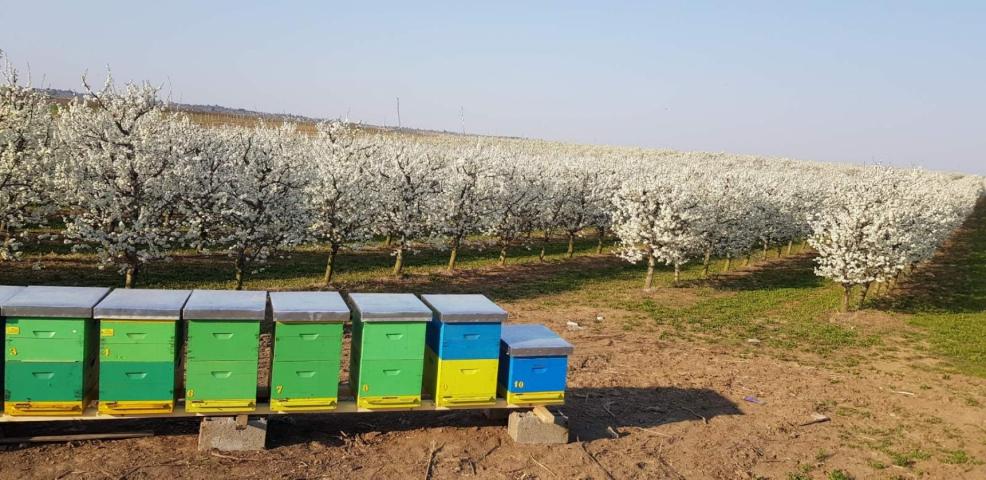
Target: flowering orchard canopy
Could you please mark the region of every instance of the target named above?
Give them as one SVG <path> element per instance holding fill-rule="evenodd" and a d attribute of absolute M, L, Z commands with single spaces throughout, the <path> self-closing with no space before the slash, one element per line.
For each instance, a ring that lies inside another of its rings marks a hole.
<path fill-rule="evenodd" d="M 969 214 L 984 190 L 982 177 L 873 166 L 860 167 L 751 156 L 576 145 L 521 139 L 374 131 L 338 122 L 321 123 L 314 131 L 300 132 L 290 122 L 274 121 L 247 127 L 204 128 L 162 102 L 155 87 L 144 84 L 117 86 L 109 79 L 98 91 L 84 84 L 87 93 L 54 112 L 43 94 L 19 83 L 9 67 L 0 90 L 0 259 L 14 258 L 26 230 L 56 211 L 64 214 L 63 238 L 75 248 L 93 250 L 102 265 L 120 270 L 131 286 L 146 262 L 166 260 L 177 247 L 229 254 L 237 285 L 276 255 L 302 243 L 324 243 L 329 251 L 324 283 L 331 283 L 339 248 L 357 246 L 376 236 L 387 237 L 395 259 L 395 274 L 401 275 L 406 255 L 425 242 L 448 249 L 450 273 L 463 242 L 495 245 L 502 263 L 507 263 L 511 248 L 561 235 L 568 239 L 570 257 L 576 236 L 598 231 L 600 253 L 607 231 L 617 237 L 616 253 L 630 262 L 647 262 L 649 287 L 657 264 L 673 265 L 676 280 L 683 264 L 700 261 L 708 267 L 711 257 L 734 259 L 806 239 L 817 252 L 816 273 L 848 288 L 893 281 L 902 271 L 930 257 Z"/>

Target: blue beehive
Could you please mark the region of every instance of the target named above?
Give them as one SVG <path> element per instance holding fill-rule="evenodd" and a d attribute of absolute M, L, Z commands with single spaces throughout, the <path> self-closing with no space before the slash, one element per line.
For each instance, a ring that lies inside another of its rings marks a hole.
<path fill-rule="evenodd" d="M 442 407 L 464 407 L 493 406 L 496 400 L 500 334 L 502 322 L 507 319 L 507 312 L 482 295 L 457 294 L 453 295 L 422 295 L 422 299 L 433 312 L 432 320 L 428 324 L 426 334 L 426 351 L 424 375 L 424 389 L 433 396 L 436 405 Z"/>
<path fill-rule="evenodd" d="M 504 325 L 502 329 L 498 383 L 499 394 L 510 404 L 524 406 L 563 404 L 565 395 L 568 357 L 573 351 L 573 346 L 545 326 L 538 324 L 524 324 L 520 325 Z"/>
<path fill-rule="evenodd" d="M 421 299 L 434 311 L 433 320 L 428 324 L 426 336 L 427 346 L 439 357 L 446 360 L 498 359 L 502 323 L 507 319 L 507 312 L 481 294 L 452 294 L 450 295 L 422 295 Z"/>

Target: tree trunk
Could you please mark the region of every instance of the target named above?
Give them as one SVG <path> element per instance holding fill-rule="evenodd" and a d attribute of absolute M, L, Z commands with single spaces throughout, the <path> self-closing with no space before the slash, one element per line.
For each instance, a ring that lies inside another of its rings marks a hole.
<path fill-rule="evenodd" d="M 129 289 L 135 287 L 135 277 L 137 276 L 139 269 L 139 264 L 135 263 L 130 263 L 125 272 L 125 288 Z"/>
<path fill-rule="evenodd" d="M 762 257 L 763 260 L 767 260 L 768 243 L 766 240 L 763 240 Z"/>
<path fill-rule="evenodd" d="M 396 249 L 395 263 L 393 269 L 393 275 L 397 278 L 401 278 L 403 275 L 404 253 L 404 248 L 403 244 Z"/>
<path fill-rule="evenodd" d="M 570 259 L 574 257 L 574 246 L 575 234 L 572 232 L 568 232 L 568 236 L 567 257 Z"/>
<path fill-rule="evenodd" d="M 507 250 L 508 248 L 506 243 L 502 243 L 501 246 L 499 255 L 498 264 L 500 266 L 504 266 L 506 262 L 507 256 Z"/>
<path fill-rule="evenodd" d="M 866 282 L 863 287 L 861 295 L 860 304 L 861 308 L 864 305 L 869 292 L 872 285 L 872 282 Z"/>
<path fill-rule="evenodd" d="M 330 246 L 326 267 L 323 280 L 323 284 L 326 288 L 331 284 L 333 277 L 335 269 L 335 261 L 339 248 L 339 244 L 333 242 Z"/>
<path fill-rule="evenodd" d="M 246 259 L 244 253 L 239 253 L 236 258 L 235 263 L 235 280 L 236 284 L 235 286 L 235 290 L 242 290 L 244 281 L 244 272 L 246 264 Z"/>
<path fill-rule="evenodd" d="M 385 245 L 386 247 L 390 247 L 392 244 L 392 236 L 389 234 L 388 234 L 385 239 Z"/>
<path fill-rule="evenodd" d="M 727 256 L 726 259 L 722 272 L 724 273 L 728 272 L 731 266 L 731 262 L 732 260 L 730 256 Z"/>
<path fill-rule="evenodd" d="M 453 273 L 455 269 L 458 251 L 460 244 L 461 240 L 461 236 L 457 236 L 452 239 L 449 260 L 447 268 L 447 273 Z"/>
<path fill-rule="evenodd" d="M 786 252 L 788 256 L 792 254 L 793 240 L 794 239 L 790 240 L 789 241 L 787 245 L 787 252 Z"/>
<path fill-rule="evenodd" d="M 843 284 L 844 291 L 842 299 L 841 310 L 843 312 L 848 312 L 852 286 L 852 284 Z"/>
<path fill-rule="evenodd" d="M 783 245 L 779 244 L 776 247 L 778 259 L 779 258 L 783 256 L 782 250 L 782 246 Z"/>
<path fill-rule="evenodd" d="M 596 254 L 603 254 L 604 243 L 606 232 L 606 226 L 601 226 L 597 228 L 599 230 Z"/>
<path fill-rule="evenodd" d="M 675 261 L 674 266 L 674 283 L 676 286 L 679 284 L 680 278 L 680 268 L 681 264 Z"/>
<path fill-rule="evenodd" d="M 645 280 L 645 289 L 649 290 L 653 287 L 653 282 L 655 266 L 655 258 L 652 254 L 648 254 L 648 265 L 647 272 Z"/>
<path fill-rule="evenodd" d="M 710 265 L 711 249 L 706 249 L 703 260 L 703 278 L 708 277 Z"/>
<path fill-rule="evenodd" d="M 541 247 L 539 255 L 539 261 L 544 264 L 545 258 L 546 248 L 549 242 L 549 231 L 545 230 L 543 235 Z"/>
<path fill-rule="evenodd" d="M 750 265 L 752 257 L 752 251 L 746 255 L 745 260 L 743 266 L 745 267 Z"/>

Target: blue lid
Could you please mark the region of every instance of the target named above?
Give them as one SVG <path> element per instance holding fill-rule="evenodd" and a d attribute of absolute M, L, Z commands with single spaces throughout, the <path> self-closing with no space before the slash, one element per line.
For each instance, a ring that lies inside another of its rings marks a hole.
<path fill-rule="evenodd" d="M 438 320 L 444 323 L 503 323 L 507 318 L 507 312 L 483 295 L 479 294 L 425 294 L 420 297 L 435 313 Z"/>
<path fill-rule="evenodd" d="M 30 286 L 21 290 L 3 304 L 1 313 L 6 316 L 53 318 L 92 318 L 93 308 L 99 301 L 108 294 L 111 288 L 95 287 L 39 286 Z"/>
<path fill-rule="evenodd" d="M 354 310 L 354 318 L 364 322 L 427 322 L 432 320 L 432 311 L 414 295 L 409 293 L 398 294 L 394 293 L 351 293 L 349 298 Z"/>
<path fill-rule="evenodd" d="M 267 291 L 207 290 L 194 290 L 183 308 L 183 320 L 241 320 L 248 321 L 265 320 L 267 307 Z"/>
<path fill-rule="evenodd" d="M 325 292 L 312 291 L 308 292 L 273 292 L 269 294 L 274 321 L 289 323 L 299 322 L 343 323 L 350 318 L 350 311 L 341 295 L 337 292 Z"/>
<path fill-rule="evenodd" d="M 0 285 L 0 308 L 2 308 L 2 305 L 8 300 L 26 287 L 20 286 L 12 286 Z"/>
<path fill-rule="evenodd" d="M 96 305 L 93 311 L 94 318 L 99 319 L 169 320 L 180 320 L 182 310 L 192 290 L 133 289 L 116 289 Z"/>
<path fill-rule="evenodd" d="M 574 347 L 551 330 L 540 324 L 511 324 L 502 326 L 501 341 L 507 348 L 508 355 L 519 357 L 542 356 L 553 356 L 568 355 L 573 352 Z"/>

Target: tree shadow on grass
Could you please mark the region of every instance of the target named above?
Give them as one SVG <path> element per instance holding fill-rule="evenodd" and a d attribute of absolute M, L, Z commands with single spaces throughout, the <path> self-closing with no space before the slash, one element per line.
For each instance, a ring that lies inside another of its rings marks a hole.
<path fill-rule="evenodd" d="M 986 199 L 981 199 L 971 215 L 943 246 L 936 255 L 902 280 L 901 284 L 887 296 L 875 299 L 867 304 L 880 309 L 911 313 L 980 313 L 986 311 Z"/>
<path fill-rule="evenodd" d="M 679 283 L 683 287 L 697 287 L 708 286 L 718 290 L 733 291 L 771 290 L 782 289 L 808 289 L 821 287 L 826 283 L 824 279 L 814 274 L 814 263 L 812 254 L 802 253 L 757 264 L 740 270 L 722 274 L 715 274 L 706 279 L 696 279 Z"/>
<path fill-rule="evenodd" d="M 579 289 L 591 282 L 610 280 L 640 275 L 639 269 L 617 258 L 609 256 L 586 256 L 560 261 L 551 261 L 544 263 L 526 263 L 495 267 L 477 268 L 458 271 L 453 274 L 435 273 L 400 279 L 385 278 L 342 284 L 343 289 L 351 291 L 391 291 L 402 290 L 420 293 L 481 293 L 497 300 L 519 300 L 553 295 Z"/>
<path fill-rule="evenodd" d="M 423 285 L 435 288 L 465 286 L 466 291 L 486 290 L 483 283 L 510 285 L 535 283 L 546 286 L 548 292 L 562 292 L 567 286 L 579 286 L 577 274 L 582 272 L 588 281 L 632 267 L 613 258 L 602 271 L 589 270 L 599 266 L 595 259 L 588 264 L 580 263 L 594 246 L 593 242 L 579 241 L 576 259 L 560 260 L 566 246 L 562 241 L 548 244 L 548 261 L 541 264 L 530 250 L 509 260 L 506 267 L 494 267 L 495 252 L 465 247 L 459 256 L 462 267 L 452 275 L 444 274 L 444 267 L 447 262 L 447 252 L 435 249 L 424 249 L 407 259 L 407 273 L 403 279 L 396 279 L 389 274 L 394 259 L 386 248 L 379 247 L 343 253 L 336 259 L 340 275 L 332 289 L 385 289 L 410 291 Z M 25 285 L 122 286 L 122 278 L 114 268 L 101 269 L 92 256 L 69 256 L 39 252 L 35 255 L 18 262 L 5 262 L 0 268 L 0 284 Z M 210 255 L 178 253 L 169 261 L 152 262 L 144 267 L 137 279 L 137 288 L 230 288 L 234 286 L 231 259 L 221 254 Z M 318 289 L 325 268 L 326 252 L 317 248 L 304 248 L 273 259 L 258 272 L 248 275 L 245 289 Z M 559 271 L 560 278 L 553 278 L 551 271 Z M 609 257 L 591 256 L 596 259 Z"/>

